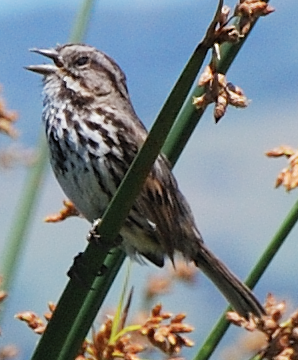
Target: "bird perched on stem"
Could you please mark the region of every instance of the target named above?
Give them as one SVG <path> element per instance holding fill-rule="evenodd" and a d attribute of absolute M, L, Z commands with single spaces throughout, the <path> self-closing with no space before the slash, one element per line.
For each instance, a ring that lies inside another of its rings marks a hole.
<path fill-rule="evenodd" d="M 43 75 L 43 120 L 50 152 L 50 161 L 56 177 L 65 193 L 84 217 L 91 222 L 101 217 L 134 158 L 147 137 L 147 131 L 134 111 L 127 89 L 125 75 L 112 58 L 93 47 L 81 44 L 68 44 L 49 49 L 32 50 L 53 60 L 53 64 L 33 65 L 26 68 Z M 136 199 L 120 232 L 122 239 L 121 245 L 128 255 L 147 258 L 157 266 L 163 267 L 165 255 L 173 261 L 175 253 L 179 252 L 189 261 L 193 261 L 214 283 L 231 304 L 234 309 L 243 316 L 248 317 L 250 313 L 258 317 L 265 313 L 263 308 L 249 289 L 206 247 L 196 226 L 189 206 L 178 187 L 167 160 L 163 155 L 159 155 L 154 164 L 144 184 L 141 192 Z"/>

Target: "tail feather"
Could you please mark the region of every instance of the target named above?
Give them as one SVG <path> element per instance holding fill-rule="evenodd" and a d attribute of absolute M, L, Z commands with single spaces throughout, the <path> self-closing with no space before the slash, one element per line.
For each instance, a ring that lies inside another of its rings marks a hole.
<path fill-rule="evenodd" d="M 265 310 L 248 287 L 243 283 L 217 258 L 202 244 L 200 250 L 193 259 L 197 267 L 199 267 L 205 274 L 218 288 L 231 305 L 236 312 L 245 317 L 248 318 L 250 313 L 258 317 L 260 317 L 265 314 Z"/>

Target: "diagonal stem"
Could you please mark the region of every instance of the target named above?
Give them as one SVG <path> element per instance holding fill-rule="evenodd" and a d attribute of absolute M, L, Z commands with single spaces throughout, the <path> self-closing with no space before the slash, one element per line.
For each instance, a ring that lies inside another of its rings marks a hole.
<path fill-rule="evenodd" d="M 254 287 L 267 268 L 293 228 L 298 220 L 298 200 L 291 209 L 286 217 L 278 229 L 267 247 L 255 266 L 252 269 L 245 282 L 250 288 Z M 230 324 L 226 319 L 226 311 L 231 309 L 228 308 L 217 322 L 202 346 L 194 358 L 194 360 L 205 360 L 209 359 L 228 328 Z"/>

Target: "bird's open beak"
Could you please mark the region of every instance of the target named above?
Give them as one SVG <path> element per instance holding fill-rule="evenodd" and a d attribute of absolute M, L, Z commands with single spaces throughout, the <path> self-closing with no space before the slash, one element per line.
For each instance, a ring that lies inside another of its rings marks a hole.
<path fill-rule="evenodd" d="M 49 49 L 40 49 L 34 48 L 29 51 L 34 52 L 40 54 L 49 58 L 53 60 L 55 64 L 53 64 L 31 65 L 24 68 L 26 69 L 43 75 L 48 75 L 56 72 L 57 70 L 57 66 L 59 67 L 58 63 L 62 63 L 59 60 L 59 55 L 56 49 L 51 48 Z"/>

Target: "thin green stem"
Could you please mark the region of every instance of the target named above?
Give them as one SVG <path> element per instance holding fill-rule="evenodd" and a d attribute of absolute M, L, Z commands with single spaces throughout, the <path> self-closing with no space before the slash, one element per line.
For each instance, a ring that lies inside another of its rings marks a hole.
<path fill-rule="evenodd" d="M 3 282 L 1 287 L 7 291 L 11 287 L 17 268 L 18 261 L 20 257 L 22 249 L 24 248 L 25 236 L 28 230 L 36 204 L 36 202 L 40 193 L 43 181 L 43 177 L 45 172 L 47 155 L 48 155 L 47 149 L 47 145 L 45 141 L 44 134 L 41 134 L 39 142 L 37 162 L 33 165 L 29 171 L 22 194 L 23 194 L 19 202 L 10 232 L 6 240 L 6 246 L 3 252 L 1 271 L 1 275 L 3 276 Z"/>
<path fill-rule="evenodd" d="M 247 278 L 246 283 L 250 288 L 254 287 L 267 268 L 278 251 L 297 222 L 298 220 L 298 200 L 292 208 L 282 223 L 267 247 L 263 254 L 260 258 L 257 263 L 253 268 Z M 194 360 L 205 360 L 209 359 L 212 354 L 228 328 L 230 324 L 226 319 L 226 311 L 231 309 L 228 308 L 223 314 L 212 330 L 200 349 L 194 358 Z"/>
<path fill-rule="evenodd" d="M 82 2 L 82 5 L 80 10 L 79 10 L 76 18 L 74 22 L 74 26 L 69 37 L 69 41 L 74 43 L 82 41 L 82 40 L 87 32 L 88 26 L 93 9 L 95 5 L 95 1 L 93 0 L 86 0 Z"/>
<path fill-rule="evenodd" d="M 295 225 L 298 220 L 298 200 L 291 209 L 277 231 L 264 252 L 250 273 L 246 280 L 246 284 L 250 287 L 253 288 L 256 284 L 265 271 L 280 248 Z"/>

